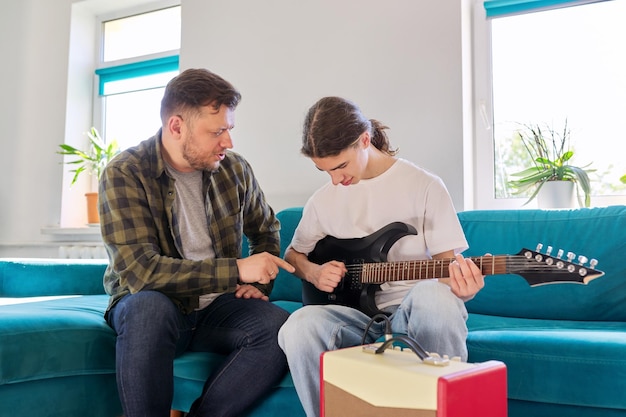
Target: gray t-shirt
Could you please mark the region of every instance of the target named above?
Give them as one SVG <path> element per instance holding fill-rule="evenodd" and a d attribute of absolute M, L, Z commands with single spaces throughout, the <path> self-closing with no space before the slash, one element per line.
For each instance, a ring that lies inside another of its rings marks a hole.
<path fill-rule="evenodd" d="M 182 242 L 182 254 L 185 259 L 196 260 L 201 260 L 215 257 L 211 238 L 209 234 L 207 216 L 202 188 L 202 171 L 195 171 L 187 173 L 178 171 L 166 163 L 167 172 L 175 179 L 175 187 L 176 193 L 173 212 L 177 220 L 178 229 Z M 205 308 L 222 293 L 213 293 L 200 296 L 199 309 Z"/>

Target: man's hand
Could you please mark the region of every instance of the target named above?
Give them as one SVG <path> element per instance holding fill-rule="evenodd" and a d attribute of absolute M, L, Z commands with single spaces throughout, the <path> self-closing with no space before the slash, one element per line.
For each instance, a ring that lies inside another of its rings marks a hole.
<path fill-rule="evenodd" d="M 310 277 L 311 279 L 311 283 L 317 288 L 322 291 L 330 293 L 337 287 L 347 272 L 347 269 L 343 263 L 338 261 L 331 261 L 320 265 L 314 266 Z"/>
<path fill-rule="evenodd" d="M 239 280 L 243 283 L 255 283 L 266 284 L 277 277 L 279 267 L 291 273 L 295 271 L 294 267 L 282 259 L 267 252 L 255 254 L 248 257 L 236 260 L 239 271 Z"/>
<path fill-rule="evenodd" d="M 235 293 L 236 298 L 242 298 L 249 299 L 253 298 L 262 299 L 269 302 L 269 297 L 261 292 L 259 289 L 251 285 L 237 285 Z"/>
<path fill-rule="evenodd" d="M 467 259 L 462 256 L 463 255 L 457 254 L 454 261 L 449 264 L 449 271 L 450 277 L 449 284 L 453 293 L 458 297 L 465 301 L 472 299 L 484 286 L 484 276 L 480 270 L 471 259 Z"/>

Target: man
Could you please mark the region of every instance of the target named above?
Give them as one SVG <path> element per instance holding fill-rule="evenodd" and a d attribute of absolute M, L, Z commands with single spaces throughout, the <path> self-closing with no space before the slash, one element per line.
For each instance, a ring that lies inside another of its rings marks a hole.
<path fill-rule="evenodd" d="M 125 416 L 168 417 L 172 399 L 174 358 L 186 350 L 215 352 L 225 355 L 225 361 L 208 379 L 201 395 L 192 405 L 188 416 L 237 416 L 268 391 L 286 372 L 286 360 L 276 341 L 278 330 L 289 315 L 267 300 L 279 267 L 292 272 L 293 268 L 279 257 L 279 223 L 258 184 L 250 166 L 243 157 L 228 150 L 233 147 L 231 132 L 235 125 L 234 111 L 242 96 L 232 85 L 217 75 L 203 69 L 188 69 L 168 83 L 161 104 L 162 127 L 155 136 L 123 152 L 106 167 L 99 185 L 101 230 L 110 263 L 105 273 L 104 285 L 111 298 L 105 318 L 117 334 L 116 357 L 118 389 Z M 241 259 L 242 235 L 248 237 L 251 256 Z"/>
<path fill-rule="evenodd" d="M 396 158 L 385 131 L 386 127 L 376 120 L 366 118 L 355 103 L 339 97 L 324 97 L 311 107 L 305 118 L 301 152 L 314 162 L 317 169 L 328 173 L 332 180 L 315 192 L 304 206 L 303 215 L 284 258 L 296 268 L 295 274 L 322 292 L 332 293 L 346 275 L 349 267 L 336 258 L 319 264 L 308 259 L 318 242 L 327 236 L 343 239 L 357 239 L 366 237 L 394 222 L 404 222 L 417 230 L 417 235 L 404 236 L 392 245 L 388 254 L 388 261 L 401 261 L 425 259 L 451 259 L 448 278 L 437 280 L 386 282 L 375 294 L 372 301 L 378 310 L 388 314 L 393 332 L 408 334 L 430 352 L 467 359 L 466 338 L 467 334 L 465 301 L 473 297 L 484 285 L 484 278 L 475 264 L 459 254 L 468 246 L 449 195 L 442 181 L 436 176 L 404 159 Z M 279 342 L 286 354 L 296 389 L 308 417 L 318 416 L 320 412 L 319 389 L 319 359 L 322 352 L 377 341 L 385 332 L 385 322 L 375 323 L 370 327 L 370 317 L 358 308 L 333 304 L 305 306 L 292 314 L 280 331 Z"/>

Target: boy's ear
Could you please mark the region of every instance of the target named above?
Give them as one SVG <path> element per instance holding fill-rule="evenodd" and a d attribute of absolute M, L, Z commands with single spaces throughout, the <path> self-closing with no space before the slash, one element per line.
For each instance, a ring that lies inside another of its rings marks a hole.
<path fill-rule="evenodd" d="M 360 139 L 360 143 L 363 149 L 367 148 L 371 143 L 371 138 L 370 133 L 366 131 L 362 134 Z"/>

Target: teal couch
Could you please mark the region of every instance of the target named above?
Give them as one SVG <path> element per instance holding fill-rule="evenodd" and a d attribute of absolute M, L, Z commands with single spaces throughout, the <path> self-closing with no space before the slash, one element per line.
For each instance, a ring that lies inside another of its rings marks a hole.
<path fill-rule="evenodd" d="M 556 211 L 524 210 L 460 212 L 459 216 L 470 245 L 467 256 L 516 254 L 523 248 L 534 250 L 538 243 L 549 245 L 596 259 L 604 275 L 586 284 L 553 284 L 531 287 L 518 275 L 488 275 L 484 289 L 468 303 L 469 361 L 499 360 L 507 365 L 509 417 L 573 416 L 626 417 L 626 393 L 622 387 L 626 377 L 626 265 L 623 255 L 626 251 L 626 206 L 600 208 Z M 69 260 L 1 259 L 0 267 L 0 416 L 77 416 L 110 417 L 122 415 L 115 384 L 114 350 L 115 336 L 102 317 L 108 299 L 102 288 L 103 261 Z M 173 409 L 186 411 L 201 389 L 204 381 L 220 355 L 187 353 L 176 359 Z M 247 416 L 304 416 L 288 374 L 267 398 L 259 403 Z M 271 300 L 289 311 L 301 307 L 300 280 L 283 271 L 278 276 Z M 286 247 L 300 218 L 301 208 L 280 211 L 282 248 Z"/>
<path fill-rule="evenodd" d="M 0 263 L 0 417 L 26 416 L 53 417 L 87 416 L 96 417 L 121 416 L 121 408 L 117 393 L 115 375 L 115 335 L 102 317 L 109 299 L 103 292 L 102 278 L 106 264 L 102 261 L 70 260 L 2 259 Z"/>
<path fill-rule="evenodd" d="M 486 287 L 467 306 L 469 312 L 468 327 L 470 331 L 468 338 L 469 362 L 497 359 L 507 364 L 509 409 L 509 416 L 555 417 L 626 416 L 626 259 L 626 206 L 613 206 L 604 208 L 546 211 L 537 210 L 467 211 L 459 214 L 470 248 L 465 255 L 500 254 L 513 254 L 524 248 L 534 249 L 538 243 L 554 247 L 553 254 L 559 249 L 599 260 L 597 268 L 605 274 L 587 284 L 550 284 L 530 287 L 524 279 L 514 275 L 486 277 Z"/>

